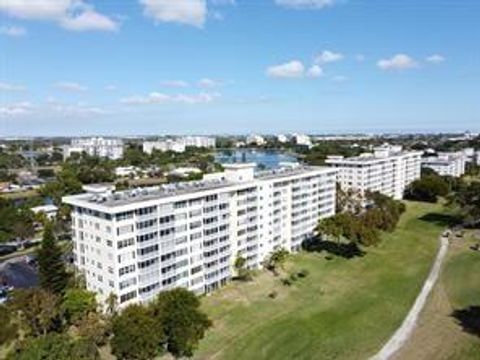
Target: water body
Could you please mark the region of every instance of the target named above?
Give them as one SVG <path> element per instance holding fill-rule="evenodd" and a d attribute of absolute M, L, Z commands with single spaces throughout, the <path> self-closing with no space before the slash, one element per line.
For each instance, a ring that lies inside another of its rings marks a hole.
<path fill-rule="evenodd" d="M 257 166 L 263 166 L 267 169 L 271 169 L 279 167 L 279 163 L 284 162 L 296 162 L 297 160 L 295 156 L 280 151 L 270 150 L 242 149 L 237 150 L 224 150 L 220 151 L 215 154 L 215 161 L 221 163 L 257 163 Z"/>

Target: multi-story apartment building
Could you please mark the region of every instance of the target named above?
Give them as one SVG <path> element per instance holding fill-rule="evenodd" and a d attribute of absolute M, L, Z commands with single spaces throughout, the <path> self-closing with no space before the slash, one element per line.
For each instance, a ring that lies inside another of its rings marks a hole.
<path fill-rule="evenodd" d="M 310 148 L 312 145 L 311 139 L 308 135 L 302 134 L 293 134 L 292 136 L 294 141 L 296 145 L 305 146 Z"/>
<path fill-rule="evenodd" d="M 435 156 L 429 157 L 422 159 L 422 167 L 430 168 L 442 176 L 461 177 L 465 172 L 467 157 L 464 152 L 440 152 Z"/>
<path fill-rule="evenodd" d="M 249 145 L 256 145 L 261 146 L 266 144 L 266 142 L 265 138 L 259 135 L 254 134 L 250 134 L 252 135 L 247 136 L 246 140 L 246 144 Z"/>
<path fill-rule="evenodd" d="M 146 153 L 151 154 L 154 149 L 164 151 L 184 152 L 187 147 L 195 147 L 214 148 L 216 142 L 215 138 L 211 137 L 199 136 L 187 136 L 183 137 L 174 139 L 168 139 L 156 141 L 145 141 L 143 144 L 143 151 Z"/>
<path fill-rule="evenodd" d="M 114 160 L 122 158 L 123 154 L 123 142 L 121 139 L 115 138 L 91 137 L 93 138 L 84 138 L 72 139 L 70 145 L 66 145 L 63 149 L 64 153 L 64 158 L 66 159 L 71 156 L 72 153 L 80 153 L 84 152 L 92 156 L 105 157 Z"/>
<path fill-rule="evenodd" d="M 96 292 L 101 302 L 111 293 L 117 294 L 121 306 L 134 302 L 143 302 L 152 299 L 158 292 L 175 287 L 185 287 L 197 293 L 207 293 L 225 284 L 234 274 L 234 263 L 238 256 L 245 257 L 248 268 L 258 268 L 273 250 L 281 247 L 293 251 L 300 249 L 302 242 L 314 235 L 315 228 L 319 219 L 333 215 L 335 211 L 335 186 L 336 170 L 331 168 L 294 166 L 263 172 L 254 172 L 255 163 L 225 165 L 225 172 L 206 175 L 203 180 L 128 191 L 115 192 L 107 186 L 85 186 L 86 193 L 64 197 L 63 201 L 72 206 L 72 220 L 75 266 L 85 277 L 88 289 Z"/>
<path fill-rule="evenodd" d="M 216 140 L 214 137 L 198 136 L 187 136 L 180 139 L 184 142 L 185 146 L 199 147 L 210 148 L 214 148 L 216 145 Z"/>
<path fill-rule="evenodd" d="M 366 191 L 376 192 L 377 191 L 396 199 L 401 199 L 407 185 L 421 176 L 421 160 L 422 152 L 418 151 L 403 152 L 401 146 L 383 146 L 374 149 L 373 153 L 366 153 L 356 157 L 345 158 L 342 156 L 329 156 L 325 162 L 338 170 L 337 180 L 343 190 L 352 189 L 358 191 L 362 197 Z"/>

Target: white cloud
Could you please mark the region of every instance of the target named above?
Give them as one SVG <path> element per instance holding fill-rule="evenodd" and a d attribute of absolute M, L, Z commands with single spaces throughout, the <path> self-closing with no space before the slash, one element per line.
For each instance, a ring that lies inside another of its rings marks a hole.
<path fill-rule="evenodd" d="M 266 72 L 268 76 L 275 78 L 299 78 L 305 76 L 305 68 L 302 62 L 297 60 L 293 60 L 283 64 L 275 65 L 268 67 Z"/>
<path fill-rule="evenodd" d="M 0 82 L 0 91 L 11 92 L 15 92 L 24 91 L 27 89 L 23 86 L 21 85 L 12 84 L 8 83 Z"/>
<path fill-rule="evenodd" d="M 3 26 L 1 27 L 0 28 L 0 34 L 5 35 L 12 37 L 18 37 L 25 36 L 27 33 L 26 29 L 24 27 L 16 26 Z"/>
<path fill-rule="evenodd" d="M 208 78 L 203 78 L 198 82 L 198 86 L 204 88 L 210 88 L 217 87 L 221 85 L 221 82 Z"/>
<path fill-rule="evenodd" d="M 441 55 L 437 54 L 433 54 L 425 58 L 425 62 L 426 61 L 433 64 L 439 64 L 445 61 L 445 57 Z"/>
<path fill-rule="evenodd" d="M 323 76 L 323 70 L 320 66 L 316 65 L 312 65 L 308 70 L 307 75 L 311 77 L 319 77 Z"/>
<path fill-rule="evenodd" d="M 67 82 L 63 81 L 65 82 L 59 82 L 55 84 L 55 87 L 58 89 L 73 92 L 83 92 L 87 91 L 88 88 L 80 84 L 73 82 Z"/>
<path fill-rule="evenodd" d="M 149 17 L 153 18 L 155 22 L 173 22 L 196 26 L 197 27 L 203 27 L 207 14 L 207 7 L 206 0 L 140 0 L 140 2 L 144 7 L 144 14 Z"/>
<path fill-rule="evenodd" d="M 116 86 L 112 84 L 109 84 L 107 85 L 103 88 L 107 91 L 115 91 L 117 90 L 117 86 Z"/>
<path fill-rule="evenodd" d="M 76 117 L 74 116 L 80 117 L 98 115 L 105 115 L 109 112 L 102 108 L 79 103 L 80 104 L 66 104 L 56 102 L 58 103 L 52 103 L 47 110 L 57 115 L 63 116 Z"/>
<path fill-rule="evenodd" d="M 15 103 L 7 104 L 0 105 L 0 117 L 5 117 L 16 116 L 27 115 L 31 113 L 33 109 L 33 105 L 31 103 L 27 102 L 19 102 Z"/>
<path fill-rule="evenodd" d="M 0 11 L 12 17 L 29 20 L 34 20 L 51 21 L 56 23 L 69 30 L 79 31 L 94 30 L 110 31 L 118 29 L 119 24 L 107 16 L 97 12 L 92 5 L 86 3 L 82 0 L 4 0 L 0 2 Z"/>
<path fill-rule="evenodd" d="M 275 0 L 276 4 L 287 8 L 298 9 L 322 9 L 334 5 L 336 2 L 336 0 Z"/>
<path fill-rule="evenodd" d="M 326 50 L 321 53 L 315 58 L 315 62 L 319 64 L 323 64 L 335 62 L 342 60 L 344 58 L 343 54 L 339 53 L 337 53 L 327 50 Z"/>
<path fill-rule="evenodd" d="M 162 82 L 162 84 L 163 86 L 175 88 L 185 88 L 190 86 L 191 85 L 187 82 L 182 80 L 166 80 Z"/>
<path fill-rule="evenodd" d="M 177 94 L 173 95 L 162 93 L 157 92 L 153 92 L 145 96 L 133 96 L 121 99 L 120 102 L 125 104 L 134 105 L 161 104 L 175 103 L 192 104 L 209 103 L 220 97 L 220 93 L 206 93 L 202 92 L 197 94 Z"/>
<path fill-rule="evenodd" d="M 108 31 L 118 31 L 118 23 L 117 23 L 107 16 L 101 14 L 91 9 L 87 9 L 87 10 L 77 16 L 67 17 L 61 20 L 61 25 L 66 29 L 74 31 L 87 31 L 91 30 Z"/>
<path fill-rule="evenodd" d="M 382 59 L 377 62 L 378 67 L 383 70 L 403 70 L 415 68 L 418 66 L 417 62 L 412 58 L 407 55 L 403 54 L 398 54 L 388 59 Z"/>

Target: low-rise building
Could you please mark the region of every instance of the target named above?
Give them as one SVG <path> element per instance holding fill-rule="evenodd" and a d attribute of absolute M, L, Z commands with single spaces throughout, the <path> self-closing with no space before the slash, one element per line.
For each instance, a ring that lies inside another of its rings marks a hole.
<path fill-rule="evenodd" d="M 358 191 L 363 196 L 367 191 L 374 192 L 378 192 L 390 196 L 395 199 L 399 199 L 403 198 L 405 188 L 412 182 L 421 177 L 421 151 L 403 151 L 402 146 L 391 146 L 385 145 L 374 149 L 373 153 L 365 153 L 355 157 L 345 158 L 342 156 L 328 156 L 326 163 L 337 169 L 338 173 L 337 179 L 342 189 L 346 190 L 350 189 Z"/>
<path fill-rule="evenodd" d="M 123 167 L 116 167 L 115 170 L 115 175 L 118 177 L 126 177 L 134 175 L 136 175 L 139 170 L 137 167 L 133 166 L 125 166 Z"/>
<path fill-rule="evenodd" d="M 231 164 L 224 166 L 224 172 L 205 175 L 204 180 L 178 183 L 127 191 L 114 192 L 112 186 L 102 185 L 85 187 L 86 193 L 64 197 L 63 201 L 72 206 L 72 233 L 74 260 L 77 270 L 85 275 L 87 289 L 97 293 L 99 301 L 103 303 L 110 293 L 117 294 L 121 308 L 133 302 L 147 302 L 161 291 L 177 287 L 185 287 L 199 294 L 208 293 L 226 284 L 235 275 L 234 262 L 239 257 L 245 258 L 247 268 L 259 268 L 272 251 L 281 248 L 298 252 L 303 241 L 312 237 L 319 219 L 333 215 L 335 211 L 335 188 L 336 170 L 331 168 L 292 166 L 269 171 L 254 172 L 255 164 Z"/>
<path fill-rule="evenodd" d="M 51 220 L 55 218 L 57 214 L 58 210 L 58 207 L 52 204 L 48 204 L 50 205 L 45 205 L 33 207 L 31 209 L 32 212 L 36 214 L 40 213 L 44 213 L 47 217 L 47 218 Z"/>

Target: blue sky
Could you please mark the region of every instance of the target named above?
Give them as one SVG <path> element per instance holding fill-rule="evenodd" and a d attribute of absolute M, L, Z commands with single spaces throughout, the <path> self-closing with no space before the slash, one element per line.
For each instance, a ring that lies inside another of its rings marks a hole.
<path fill-rule="evenodd" d="M 473 0 L 362 0 L 126 0 L 122 1 L 62 0 L 36 0 L 35 5 L 27 0 L 0 0 L 0 135 L 48 135 L 209 133 L 294 132 L 320 133 L 370 131 L 447 131 L 480 130 L 480 2 Z"/>

